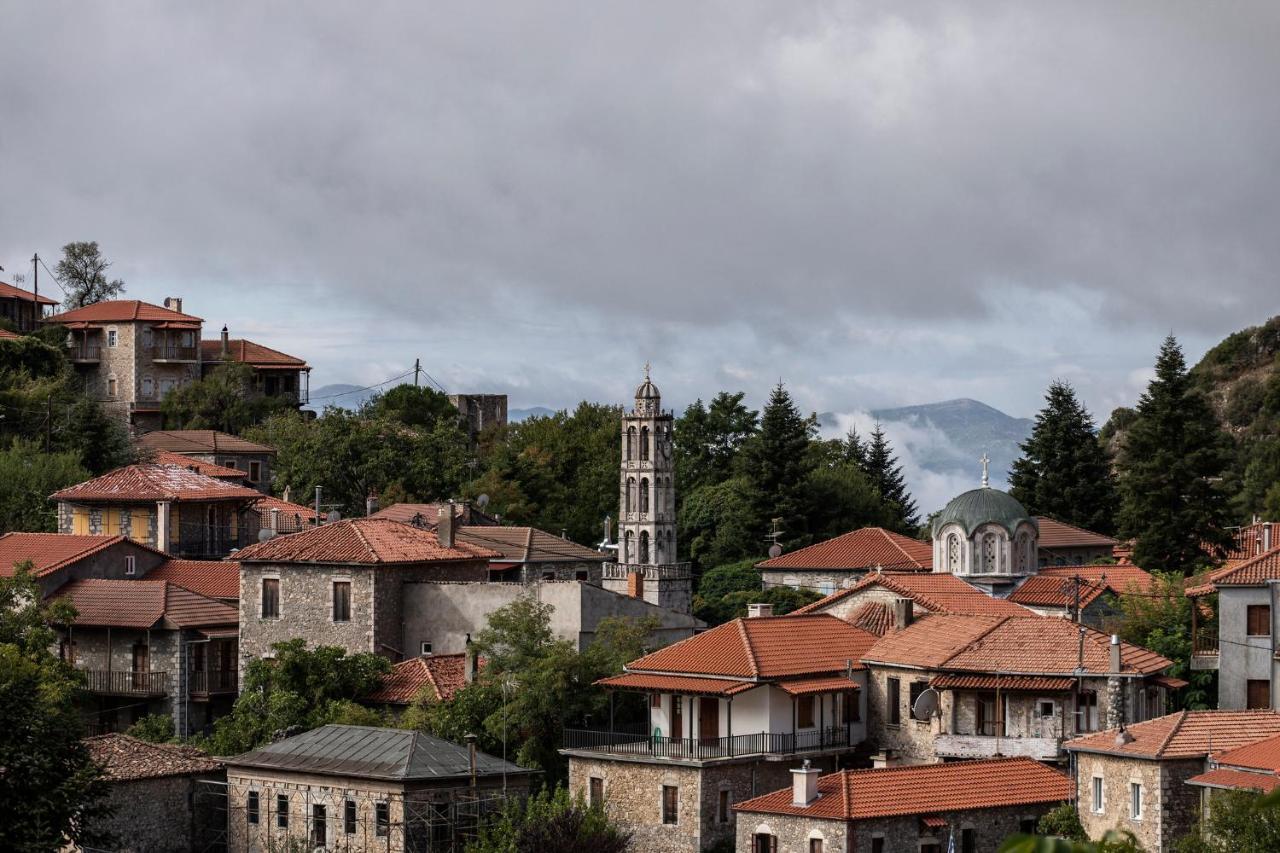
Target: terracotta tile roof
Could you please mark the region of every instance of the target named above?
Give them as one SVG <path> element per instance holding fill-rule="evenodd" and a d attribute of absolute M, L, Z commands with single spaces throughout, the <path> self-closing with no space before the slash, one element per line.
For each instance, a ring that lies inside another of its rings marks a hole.
<path fill-rule="evenodd" d="M 845 675 L 836 675 L 810 678 L 786 680 L 779 682 L 777 686 L 785 692 L 794 696 L 861 690 L 860 685 L 856 682 L 852 681 Z"/>
<path fill-rule="evenodd" d="M 237 436 L 213 430 L 159 430 L 142 434 L 137 441 L 140 446 L 150 448 L 188 454 L 233 453 L 265 453 L 272 454 L 276 452 L 274 448 L 246 440 Z"/>
<path fill-rule="evenodd" d="M 698 695 L 716 695 L 731 696 L 760 686 L 758 682 L 693 676 L 681 676 L 639 673 L 625 673 L 621 675 L 600 679 L 594 683 L 599 685 L 620 690 L 650 692 L 661 692 Z"/>
<path fill-rule="evenodd" d="M 169 744 L 155 744 L 123 734 L 114 733 L 86 738 L 84 742 L 94 762 L 103 768 L 105 778 L 111 782 L 122 782 L 165 777 L 212 773 L 222 769 L 222 762 L 192 747 Z"/>
<path fill-rule="evenodd" d="M 67 584 L 58 591 L 57 598 L 69 601 L 78 610 L 74 625 L 103 627 L 164 628 L 203 627 L 217 625 L 235 625 L 238 621 L 238 612 L 236 608 L 164 581 L 150 580 L 80 579 Z"/>
<path fill-rule="evenodd" d="M 883 638 L 863 656 L 865 662 L 969 672 L 1050 675 L 1075 673 L 1079 660 L 1079 626 L 1064 619 L 1049 617 L 1004 617 L 936 615 L 924 618 Z M 1172 665 L 1171 661 L 1139 646 L 1122 642 L 1121 665 L 1123 673 L 1154 675 Z M 1083 665 L 1087 673 L 1104 674 L 1110 671 L 1109 636 L 1091 628 L 1085 627 Z"/>
<path fill-rule="evenodd" d="M 303 359 L 298 358 L 245 339 L 230 339 L 228 343 L 229 347 L 229 361 L 248 364 L 258 368 L 300 370 L 309 370 L 310 368 Z M 201 359 L 204 363 L 223 361 L 221 338 L 212 340 L 202 340 L 200 344 Z"/>
<path fill-rule="evenodd" d="M 869 601 L 859 606 L 851 615 L 848 621 L 855 626 L 867 631 L 879 637 L 884 635 L 894 627 L 894 617 L 892 608 L 888 603 Z"/>
<path fill-rule="evenodd" d="M 136 300 L 110 300 L 96 303 L 50 316 L 47 321 L 58 323 L 85 322 L 178 322 L 199 324 L 203 322 L 202 318 L 178 312 L 156 305 Z"/>
<path fill-rule="evenodd" d="M 123 536 L 12 532 L 0 537 L 0 576 L 9 577 L 13 575 L 15 564 L 29 560 L 33 563 L 36 577 L 43 576 L 92 556 L 127 540 Z M 137 545 L 145 550 L 160 554 L 147 546 Z"/>
<path fill-rule="evenodd" d="M 1268 794 L 1280 786 L 1280 777 L 1270 774 L 1219 768 L 1192 777 L 1186 780 L 1185 784 L 1214 788 L 1237 790 L 1253 790 Z"/>
<path fill-rule="evenodd" d="M 379 510 L 370 517 L 389 519 L 406 523 L 415 523 L 415 519 L 428 529 L 435 529 L 443 502 L 433 503 L 397 503 Z M 469 504 L 455 503 L 453 511 L 455 517 L 468 526 L 495 526 L 499 524 L 498 519 Z"/>
<path fill-rule="evenodd" d="M 6 329 L 0 328 L 0 340 L 16 340 L 21 338 L 22 336 Z"/>
<path fill-rule="evenodd" d="M 305 525 L 315 525 L 315 508 L 290 502 L 270 495 L 266 495 L 258 498 L 249 505 L 263 516 L 262 523 L 264 527 L 269 525 L 269 514 L 272 509 L 278 509 L 281 514 L 281 523 L 287 520 L 292 524 L 296 516 Z"/>
<path fill-rule="evenodd" d="M 408 564 L 497 558 L 501 555 L 497 551 L 457 541 L 453 548 L 442 548 L 435 533 L 389 519 L 361 518 L 340 521 L 296 533 L 281 536 L 246 547 L 236 554 L 240 562 L 323 563 L 366 565 Z"/>
<path fill-rule="evenodd" d="M 171 559 L 144 575 L 146 580 L 165 581 L 200 595 L 218 599 L 239 599 L 239 579 L 240 563 L 230 561 Z"/>
<path fill-rule="evenodd" d="M 1133 741 L 1122 744 L 1116 744 L 1117 729 L 1111 729 L 1066 741 L 1064 749 L 1154 759 L 1193 758 L 1222 753 L 1275 735 L 1280 734 L 1280 713 L 1269 710 L 1230 711 L 1226 710 L 1207 710 L 1203 711 L 1183 711 L 1128 726 L 1127 731 Z"/>
<path fill-rule="evenodd" d="M 912 815 L 922 815 L 1064 801 L 1074 797 L 1075 785 L 1066 775 L 1029 758 L 1009 758 L 862 770 L 847 770 L 822 777 L 818 780 L 819 798 L 807 806 L 794 806 L 790 787 L 739 803 L 733 808 L 738 812 L 767 813 L 846 821 Z"/>
<path fill-rule="evenodd" d="M 1025 580 L 1006 600 L 1020 604 L 1062 608 L 1074 606 L 1075 596 L 1073 578 L 1081 578 L 1080 603 L 1083 608 L 1107 592 L 1117 595 L 1151 592 L 1155 585 L 1155 577 L 1135 566 L 1114 564 L 1053 567 L 1041 568 L 1037 574 Z"/>
<path fill-rule="evenodd" d="M 869 527 L 856 530 L 823 542 L 766 560 L 756 565 L 758 569 L 869 569 L 879 566 L 905 571 L 914 570 L 926 571 L 932 568 L 932 545 L 877 527 Z"/>
<path fill-rule="evenodd" d="M 1228 561 L 1242 560 L 1257 556 L 1270 549 L 1263 548 L 1268 540 L 1272 548 L 1280 547 L 1280 522 L 1260 522 L 1239 528 L 1235 536 L 1233 545 L 1225 555 Z"/>
<path fill-rule="evenodd" d="M 241 480 L 247 477 L 247 473 L 238 469 L 199 460 L 191 457 L 165 450 L 157 450 L 150 461 L 161 465 L 174 465 L 190 469 L 207 476 L 219 479 Z"/>
<path fill-rule="evenodd" d="M 736 619 L 628 663 L 627 672 L 640 671 L 769 679 L 844 671 L 847 659 L 854 661 L 855 668 L 862 668 L 858 661 L 876 640 L 876 636 L 829 614 L 810 614 Z"/>
<path fill-rule="evenodd" d="M 16 299 L 30 302 L 35 301 L 42 305 L 57 305 L 57 301 L 43 295 L 37 296 L 32 292 L 19 288 L 7 283 L 0 282 L 0 299 Z"/>
<path fill-rule="evenodd" d="M 1261 770 L 1280 774 L 1280 735 L 1261 739 L 1247 745 L 1217 755 L 1217 763 L 1221 766 Z"/>
<path fill-rule="evenodd" d="M 1076 686 L 1076 679 L 1069 677 L 1034 676 L 975 675 L 963 674 L 942 674 L 931 679 L 929 684 L 936 689 L 969 690 L 987 690 L 1026 691 L 1036 692 L 1045 691 L 1051 692 L 1070 690 Z"/>
<path fill-rule="evenodd" d="M 180 466 L 151 463 L 141 463 L 113 470 L 96 478 L 56 492 L 51 496 L 54 500 L 72 502 L 110 502 L 201 501 L 253 499 L 262 496 L 255 490 L 201 474 Z"/>
<path fill-rule="evenodd" d="M 1262 586 L 1269 580 L 1280 579 L 1280 545 L 1267 552 L 1244 560 L 1230 561 L 1223 567 L 1209 574 L 1206 582 L 1198 586 L 1187 589 L 1187 595 L 1197 595 L 1212 591 L 1222 586 Z"/>
<path fill-rule="evenodd" d="M 458 541 L 496 550 L 501 554 L 503 559 L 520 563 L 571 562 L 600 562 L 607 558 L 604 554 L 561 537 L 536 528 L 480 525 L 467 525 L 458 527 L 455 534 Z"/>
<path fill-rule="evenodd" d="M 1092 531 L 1046 517 L 1038 516 L 1036 520 L 1039 526 L 1038 547 L 1044 549 L 1090 547 L 1113 548 L 1118 544 L 1118 540 Z"/>
<path fill-rule="evenodd" d="M 872 572 L 863 577 L 857 584 L 798 609 L 798 613 L 825 612 L 832 605 L 874 586 L 879 586 L 912 600 L 931 612 L 967 615 L 1032 615 L 1025 608 L 1005 600 L 992 597 L 948 573 L 928 573 Z"/>
<path fill-rule="evenodd" d="M 383 704 L 408 705 L 413 703 L 425 687 L 436 701 L 448 701 L 466 684 L 465 665 L 465 654 L 460 654 L 432 655 L 412 658 L 398 663 L 384 679 L 380 688 L 366 697 L 367 701 Z M 483 669 L 486 663 L 484 659 L 479 659 L 478 667 Z"/>

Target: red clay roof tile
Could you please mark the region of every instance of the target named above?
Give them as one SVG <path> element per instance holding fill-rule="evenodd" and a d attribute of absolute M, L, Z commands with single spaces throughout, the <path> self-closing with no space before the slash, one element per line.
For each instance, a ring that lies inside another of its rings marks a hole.
<path fill-rule="evenodd" d="M 1042 549 L 1092 547 L 1112 548 L 1118 544 L 1117 539 L 1043 516 L 1037 516 L 1039 529 L 1038 538 L 1038 547 Z"/>
<path fill-rule="evenodd" d="M 324 563 L 367 565 L 405 564 L 490 559 L 501 557 L 498 551 L 458 541 L 451 549 L 442 547 L 435 533 L 406 524 L 385 519 L 362 518 L 345 520 L 274 538 L 244 548 L 235 555 L 240 562 Z"/>
<path fill-rule="evenodd" d="M 240 563 L 228 561 L 171 559 L 145 574 L 145 580 L 163 580 L 200 595 L 218 599 L 238 599 Z"/>
<path fill-rule="evenodd" d="M 86 738 L 84 742 L 94 763 L 102 767 L 105 779 L 110 782 L 120 782 L 217 772 L 223 763 L 192 747 L 169 744 L 155 744 L 123 734 L 114 733 Z"/>
<path fill-rule="evenodd" d="M 7 577 L 12 576 L 16 564 L 29 560 L 33 563 L 35 576 L 43 576 L 101 552 L 114 545 L 127 541 L 123 536 L 98 535 L 94 536 L 65 534 L 13 532 L 0 536 L 0 576 Z M 132 543 L 145 550 L 160 553 L 144 545 Z"/>
<path fill-rule="evenodd" d="M 874 586 L 879 586 L 916 602 L 931 612 L 964 615 L 1032 615 L 1025 608 L 1005 600 L 992 597 L 948 573 L 916 572 L 871 572 L 852 587 L 838 591 L 824 598 L 798 609 L 797 613 L 825 612 L 832 605 Z"/>
<path fill-rule="evenodd" d="M 639 673 L 628 673 L 600 679 L 595 684 L 607 687 L 627 691 L 661 692 L 696 695 L 716 695 L 731 696 L 760 686 L 758 682 L 717 678 Z"/>
<path fill-rule="evenodd" d="M 1080 606 L 1085 607 L 1107 591 L 1115 595 L 1150 592 L 1155 584 L 1155 577 L 1135 566 L 1109 564 L 1041 568 L 1036 575 L 1026 579 L 1006 600 L 1020 604 L 1047 607 L 1073 607 L 1076 599 L 1073 578 L 1080 578 Z"/>
<path fill-rule="evenodd" d="M 157 450 L 149 461 L 159 464 L 168 465 L 175 465 L 193 470 L 201 474 L 218 479 L 241 480 L 247 476 L 247 472 L 238 469 L 196 459 L 192 457 L 164 450 Z"/>
<path fill-rule="evenodd" d="M 252 489 L 201 474 L 181 466 L 152 463 L 141 463 L 116 469 L 93 479 L 59 491 L 50 496 L 55 500 L 70 502 L 121 503 L 167 501 L 178 502 L 189 501 L 248 500 L 261 497 L 260 493 Z"/>
<path fill-rule="evenodd" d="M 1214 788 L 1236 790 L 1250 790 L 1269 793 L 1280 786 L 1280 777 L 1270 774 L 1223 768 L 1217 768 L 1187 779 L 1185 784 Z"/>
<path fill-rule="evenodd" d="M 310 369 L 304 360 L 245 339 L 229 339 L 229 352 L 227 360 L 266 369 L 306 370 Z M 202 361 L 206 363 L 223 361 L 221 338 L 210 340 L 202 340 L 200 344 Z"/>
<path fill-rule="evenodd" d="M 143 447 L 186 454 L 246 453 L 276 454 L 274 448 L 246 440 L 237 436 L 213 430 L 158 430 L 143 434 L 138 439 L 138 444 Z"/>
<path fill-rule="evenodd" d="M 1253 743 L 1219 754 L 1216 761 L 1220 765 L 1241 768 L 1264 770 L 1275 773 L 1280 773 L 1280 735 L 1259 740 Z"/>
<path fill-rule="evenodd" d="M 235 625 L 238 621 L 238 612 L 236 608 L 163 581 L 149 580 L 83 579 L 69 582 L 58 591 L 57 598 L 70 602 L 77 612 L 74 624 L 82 626 L 147 628 L 202 627 L 217 625 Z"/>
<path fill-rule="evenodd" d="M 456 692 L 466 685 L 465 653 L 441 655 L 431 655 L 413 658 L 398 663 L 384 679 L 380 688 L 366 697 L 368 701 L 381 704 L 408 705 L 413 703 L 425 688 L 436 701 L 450 701 Z M 486 662 L 481 658 L 477 664 L 482 670 Z"/>
<path fill-rule="evenodd" d="M 1117 745 L 1118 730 L 1112 729 L 1077 738 L 1064 743 L 1064 749 L 1153 759 L 1170 758 L 1192 758 L 1225 752 L 1280 734 L 1280 713 L 1269 710 L 1206 710 L 1202 711 L 1183 711 L 1127 726 L 1126 730 L 1133 740 Z"/>
<path fill-rule="evenodd" d="M 8 283 L 0 282 L 0 299 L 16 299 L 22 301 L 33 302 L 37 302 L 42 305 L 54 305 L 58 304 L 56 301 L 44 295 L 36 296 L 33 292 L 18 288 Z"/>
<path fill-rule="evenodd" d="M 879 566 L 903 571 L 932 569 L 932 545 L 877 527 L 869 527 L 855 530 L 832 539 L 757 563 L 757 569 L 842 569 L 853 570 L 870 569 Z"/>
<path fill-rule="evenodd" d="M 50 316 L 47 321 L 57 323 L 86 322 L 178 322 L 198 324 L 204 322 L 201 318 L 137 300 L 109 300 L 91 304 L 86 306 Z"/>

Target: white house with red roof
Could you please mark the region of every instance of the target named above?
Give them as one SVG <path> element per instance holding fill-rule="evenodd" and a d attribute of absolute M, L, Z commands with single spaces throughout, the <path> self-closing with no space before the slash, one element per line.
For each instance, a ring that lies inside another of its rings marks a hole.
<path fill-rule="evenodd" d="M 865 739 L 865 670 L 859 660 L 877 637 L 827 613 L 738 619 L 630 662 L 622 674 L 598 682 L 612 693 L 640 694 L 643 698 L 643 722 L 623 726 L 614 719 L 565 731 L 563 752 L 570 758 L 570 788 L 605 804 L 611 815 L 635 832 L 638 845 L 653 849 L 697 851 L 733 835 L 732 805 L 785 782 L 789 775 L 783 757 L 806 756 L 817 766 L 834 769 L 837 760 L 854 752 Z"/>

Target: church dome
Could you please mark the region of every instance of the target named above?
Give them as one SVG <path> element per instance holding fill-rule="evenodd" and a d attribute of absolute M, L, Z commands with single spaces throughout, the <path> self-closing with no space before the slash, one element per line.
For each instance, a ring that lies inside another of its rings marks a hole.
<path fill-rule="evenodd" d="M 635 399 L 651 399 L 653 400 L 660 399 L 660 393 L 658 388 L 649 378 L 646 370 L 646 376 L 644 382 L 636 388 Z"/>
<path fill-rule="evenodd" d="M 932 530 L 935 535 L 947 524 L 958 523 L 967 537 L 982 524 L 999 524 L 1012 535 L 1020 523 L 1027 522 L 1038 531 L 1038 524 L 1021 503 L 1009 494 L 1000 490 L 984 486 L 964 493 L 952 499 L 932 523 Z"/>

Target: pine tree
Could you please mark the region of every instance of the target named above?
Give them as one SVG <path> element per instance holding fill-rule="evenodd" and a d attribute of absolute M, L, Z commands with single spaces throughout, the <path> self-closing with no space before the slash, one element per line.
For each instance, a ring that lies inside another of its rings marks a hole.
<path fill-rule="evenodd" d="M 1010 478 L 1010 493 L 1034 515 L 1041 515 L 1108 535 L 1114 532 L 1119 495 L 1106 451 L 1098 440 L 1092 416 L 1079 401 L 1072 387 L 1064 381 L 1053 381 L 1045 395 L 1046 405 L 1038 414 L 1030 437 L 1021 446 L 1023 456 L 1014 462 Z"/>
<path fill-rule="evenodd" d="M 1228 460 L 1226 441 L 1205 398 L 1192 387 L 1180 347 L 1171 334 L 1164 342 L 1156 363 L 1156 375 L 1140 399 L 1136 417 L 1124 439 L 1120 457 L 1119 484 L 1122 504 L 1119 520 L 1120 534 L 1136 539 L 1133 557 L 1136 564 L 1150 571 L 1172 571 L 1188 575 L 1221 557 L 1231 538 L 1225 529 L 1229 521 L 1228 498 L 1215 484 L 1225 470 Z"/>
<path fill-rule="evenodd" d="M 746 445 L 742 454 L 743 472 L 750 484 L 752 530 L 758 530 L 761 542 L 770 530 L 772 518 L 781 518 L 782 541 L 789 547 L 808 543 L 805 491 L 806 481 L 813 468 L 812 456 L 808 451 L 810 443 L 817 433 L 816 418 L 802 416 L 786 389 L 780 382 L 773 390 L 761 418 L 759 431 Z"/>
<path fill-rule="evenodd" d="M 865 450 L 866 462 L 864 469 L 886 505 L 887 514 L 890 519 L 889 528 L 903 534 L 914 535 L 919 527 L 918 507 L 907 489 L 902 469 L 880 424 L 877 421 Z"/>
<path fill-rule="evenodd" d="M 841 443 L 842 455 L 842 461 L 856 466 L 864 471 L 867 469 L 867 459 L 868 448 L 866 443 L 860 437 L 855 427 L 850 427 Z"/>

